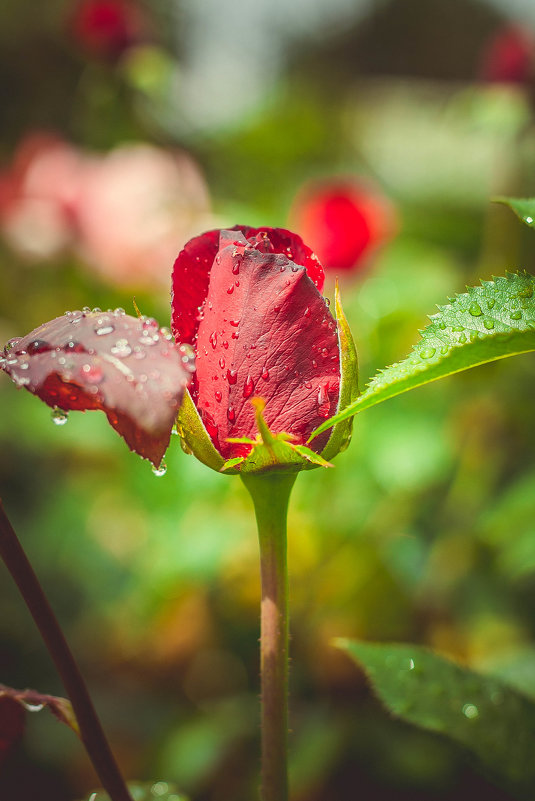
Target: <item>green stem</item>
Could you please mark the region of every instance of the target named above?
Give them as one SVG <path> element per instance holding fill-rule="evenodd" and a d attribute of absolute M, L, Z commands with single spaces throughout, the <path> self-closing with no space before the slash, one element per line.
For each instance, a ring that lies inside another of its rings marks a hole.
<path fill-rule="evenodd" d="M 4 510 L 0 498 L 0 554 L 19 590 L 33 618 L 57 669 L 72 705 L 79 727 L 81 739 L 102 785 L 113 801 L 133 801 L 116 763 L 79 669 L 52 609 Z"/>
<path fill-rule="evenodd" d="M 288 736 L 288 588 L 287 565 L 287 512 L 291 491 L 297 474 L 267 473 L 241 476 L 253 500 L 259 536 L 261 576 L 261 690 L 262 710 L 261 721 L 262 743 L 262 772 L 261 801 L 288 801 L 288 770 L 287 766 Z"/>

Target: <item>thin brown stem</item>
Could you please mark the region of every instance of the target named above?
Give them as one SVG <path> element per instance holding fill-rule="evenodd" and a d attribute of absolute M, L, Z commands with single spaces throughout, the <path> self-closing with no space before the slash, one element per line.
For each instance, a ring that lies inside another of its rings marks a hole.
<path fill-rule="evenodd" d="M 57 669 L 75 713 L 80 731 L 80 735 L 101 784 L 113 801 L 133 801 L 111 750 L 91 700 L 83 678 L 52 609 L 4 510 L 3 505 L 0 498 L 0 553 L 33 618 Z"/>

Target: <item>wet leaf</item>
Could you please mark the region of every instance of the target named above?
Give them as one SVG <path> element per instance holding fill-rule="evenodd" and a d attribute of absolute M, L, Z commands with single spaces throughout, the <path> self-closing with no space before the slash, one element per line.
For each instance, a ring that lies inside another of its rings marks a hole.
<path fill-rule="evenodd" d="M 535 278 L 525 272 L 511 273 L 468 289 L 467 293 L 457 296 L 430 318 L 431 322 L 421 334 L 421 338 L 407 358 L 380 371 L 374 376 L 363 393 L 344 409 L 321 425 L 314 431 L 309 441 L 327 429 L 367 408 L 407 391 L 436 380 L 487 362 L 535 350 Z"/>
<path fill-rule="evenodd" d="M 377 695 L 391 713 L 412 724 L 448 737 L 469 750 L 485 770 L 522 797 L 532 798 L 535 784 L 535 704 L 525 696 L 496 679 L 478 674 L 424 648 L 410 645 L 364 643 L 347 640 L 337 640 L 336 644 L 345 651 L 364 669 Z"/>
<path fill-rule="evenodd" d="M 2 712 L 0 716 L 0 743 L 3 738 L 4 709 L 15 703 L 21 711 L 22 721 L 24 717 L 24 711 L 33 712 L 38 712 L 46 708 L 61 722 L 67 725 L 78 735 L 79 733 L 78 724 L 69 699 L 43 694 L 31 689 L 17 690 L 0 684 L 0 708 Z"/>
<path fill-rule="evenodd" d="M 535 198 L 517 198 L 501 196 L 495 198 L 494 202 L 508 206 L 521 220 L 523 222 L 530 227 L 535 228 Z"/>
<path fill-rule="evenodd" d="M 69 312 L 37 328 L 25 337 L 10 341 L 6 347 L 0 365 L 18 387 L 24 387 L 58 410 L 55 414 L 55 422 L 62 423 L 68 410 L 104 410 L 111 424 L 125 440 L 130 448 L 158 466 L 169 443 L 171 431 L 186 387 L 195 367 L 189 346 L 176 346 L 167 329 L 160 329 L 156 320 L 144 317 L 139 319 L 125 314 L 123 310 L 103 312 L 87 310 Z"/>

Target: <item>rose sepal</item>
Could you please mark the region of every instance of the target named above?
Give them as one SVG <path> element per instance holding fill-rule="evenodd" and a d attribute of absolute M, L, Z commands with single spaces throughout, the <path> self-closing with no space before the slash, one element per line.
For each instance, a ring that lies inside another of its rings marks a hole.
<path fill-rule="evenodd" d="M 231 458 L 224 463 L 219 471 L 234 474 L 242 474 L 263 473 L 276 470 L 280 472 L 296 472 L 318 466 L 329 467 L 333 466 L 320 455 L 311 450 L 307 446 L 296 443 L 294 435 L 284 432 L 273 435 L 263 416 L 265 401 L 259 397 L 254 397 L 250 402 L 254 406 L 258 433 L 255 440 L 246 437 L 236 438 L 229 438 L 228 442 L 251 445 L 253 450 L 246 456 Z"/>
<path fill-rule="evenodd" d="M 339 287 L 337 282 L 335 288 L 334 301 L 339 341 L 341 382 L 338 409 L 341 410 L 354 401 L 360 394 L 358 383 L 358 357 L 356 348 L 348 322 L 345 316 L 341 302 Z M 330 437 L 320 456 L 329 461 L 347 448 L 351 440 L 353 424 L 353 417 L 338 423 L 334 426 Z M 307 444 L 314 438 L 310 437 Z"/>
<path fill-rule="evenodd" d="M 204 464 L 216 471 L 220 472 L 224 464 L 224 460 L 214 446 L 188 390 L 186 390 L 176 420 L 176 430 L 180 438 L 183 449 L 187 454 L 192 454 Z"/>

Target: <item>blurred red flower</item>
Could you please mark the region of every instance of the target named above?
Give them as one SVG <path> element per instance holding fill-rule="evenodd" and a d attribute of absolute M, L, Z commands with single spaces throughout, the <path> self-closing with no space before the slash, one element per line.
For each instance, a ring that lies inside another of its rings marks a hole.
<path fill-rule="evenodd" d="M 525 84 L 533 80 L 535 76 L 535 37 L 532 31 L 516 26 L 508 26 L 499 29 L 487 43 L 482 53 L 480 61 L 479 74 L 482 80 L 494 83 Z"/>
<path fill-rule="evenodd" d="M 141 41 L 146 31 L 146 23 L 139 7 L 129 0 L 77 0 L 70 22 L 70 29 L 76 41 L 89 53 L 100 58 L 115 60 L 129 47 Z"/>
<path fill-rule="evenodd" d="M 365 183 L 349 178 L 340 178 L 314 182 L 305 185 L 295 200 L 290 213 L 291 225 L 310 245 L 321 261 L 326 270 L 345 271 L 360 270 L 374 250 L 393 236 L 397 227 L 396 214 L 392 203 L 376 189 Z"/>
<path fill-rule="evenodd" d="M 227 442 L 228 437 L 254 438 L 258 431 L 253 407 L 248 400 L 256 395 L 265 401 L 265 421 L 275 434 L 285 432 L 295 437 L 295 442 L 304 443 L 315 428 L 338 409 L 341 377 L 337 326 L 321 293 L 324 275 L 320 261 L 298 236 L 283 229 L 236 227 L 228 231 L 211 231 L 191 240 L 179 255 L 174 265 L 172 291 L 172 324 L 176 340 L 192 344 L 196 349 L 197 371 L 192 383 L 191 395 L 208 435 L 219 454 L 226 459 L 249 454 L 251 444 Z M 313 441 L 313 449 L 319 454 L 330 436 L 327 432 Z"/>

